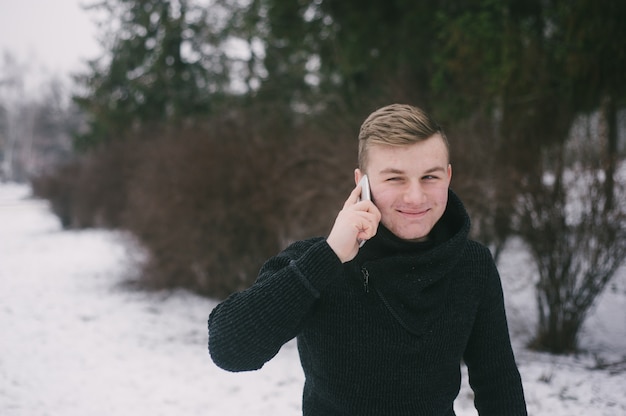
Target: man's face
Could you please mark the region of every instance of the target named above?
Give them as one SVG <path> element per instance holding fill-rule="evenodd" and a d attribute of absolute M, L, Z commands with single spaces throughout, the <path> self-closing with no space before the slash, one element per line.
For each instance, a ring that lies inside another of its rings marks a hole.
<path fill-rule="evenodd" d="M 357 169 L 355 173 L 355 180 L 359 180 L 363 174 L 367 173 L 370 183 L 372 200 L 382 214 L 381 223 L 402 240 L 420 241 L 425 239 L 444 212 L 447 204 L 449 186 L 452 172 L 446 147 L 441 136 L 437 134 L 426 140 L 405 146 L 373 145 L 368 149 L 368 161 L 364 172 Z"/>

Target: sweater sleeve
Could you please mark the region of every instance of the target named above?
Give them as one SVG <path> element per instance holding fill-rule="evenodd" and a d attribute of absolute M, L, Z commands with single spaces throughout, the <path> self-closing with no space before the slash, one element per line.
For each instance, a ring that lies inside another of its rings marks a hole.
<path fill-rule="evenodd" d="M 278 255 L 268 260 L 263 266 L 255 283 L 249 288 L 241 292 L 233 294 L 211 311 L 208 322 L 209 338 L 209 352 L 214 362 L 223 369 L 230 371 L 248 371 L 258 369 L 277 354 L 283 344 L 297 336 L 321 292 L 327 284 L 341 274 L 341 262 L 324 239 L 318 239 L 295 243 Z"/>
<path fill-rule="evenodd" d="M 499 415 L 518 416 L 526 416 L 527 412 L 521 379 L 515 360 L 509 336 L 500 277 L 491 255 L 485 247 L 477 257 L 483 265 L 487 267 L 484 273 L 485 278 L 482 298 L 464 356 L 464 360 L 468 367 L 469 381 L 475 396 L 475 406 L 480 416 L 495 416 Z"/>

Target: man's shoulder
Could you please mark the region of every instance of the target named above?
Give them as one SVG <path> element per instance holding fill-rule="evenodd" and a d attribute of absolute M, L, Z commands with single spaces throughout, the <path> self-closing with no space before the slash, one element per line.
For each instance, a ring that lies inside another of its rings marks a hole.
<path fill-rule="evenodd" d="M 467 239 L 468 248 L 469 247 L 470 247 L 474 250 L 475 250 L 483 252 L 490 252 L 490 250 L 485 244 L 473 239 Z"/>
<path fill-rule="evenodd" d="M 494 263 L 493 255 L 491 250 L 484 244 L 475 240 L 469 239 L 466 242 L 466 249 L 464 250 L 465 256 L 471 258 L 475 262 L 486 262 L 490 264 Z"/>
<path fill-rule="evenodd" d="M 307 238 L 299 240 L 288 242 L 285 247 L 283 251 L 290 251 L 294 250 L 297 251 L 301 250 L 305 250 L 325 239 L 324 237 L 310 237 L 312 238 Z"/>
<path fill-rule="evenodd" d="M 285 246 L 276 257 L 287 257 L 291 259 L 299 258 L 299 257 L 313 246 L 325 240 L 325 237 L 312 237 L 304 239 L 288 242 Z"/>

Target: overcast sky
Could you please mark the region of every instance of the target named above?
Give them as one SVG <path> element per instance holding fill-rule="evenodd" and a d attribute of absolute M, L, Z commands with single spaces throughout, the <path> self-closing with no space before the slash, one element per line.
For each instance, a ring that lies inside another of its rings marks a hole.
<path fill-rule="evenodd" d="M 28 64 L 27 77 L 45 77 L 55 75 L 64 76 L 83 67 L 86 60 L 100 55 L 100 48 L 95 38 L 96 30 L 92 15 L 81 8 L 81 4 L 91 3 L 95 0 L 0 0 L 0 53 L 10 52 L 21 63 Z"/>

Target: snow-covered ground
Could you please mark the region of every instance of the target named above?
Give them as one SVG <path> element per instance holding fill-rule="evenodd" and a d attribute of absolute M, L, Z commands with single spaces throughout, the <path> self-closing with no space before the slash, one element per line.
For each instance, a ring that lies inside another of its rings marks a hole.
<path fill-rule="evenodd" d="M 292 416 L 299 415 L 303 377 L 294 342 L 288 343 L 272 361 L 257 372 L 233 374 L 221 370 L 212 363 L 207 352 L 206 320 L 216 302 L 182 291 L 163 293 L 145 293 L 131 290 L 122 284 L 133 272 L 134 244 L 122 233 L 99 230 L 63 231 L 45 202 L 29 198 L 29 189 L 23 186 L 2 184 L 0 193 L 0 416 L 66 416 L 253 415 Z M 600 300 L 583 331 L 581 345 L 590 352 L 577 356 L 559 357 L 531 352 L 523 347 L 532 331 L 534 314 L 530 263 L 519 245 L 513 242 L 502 259 L 501 268 L 512 334 L 531 415 L 569 416 L 626 415 L 626 270 L 622 268 L 616 281 Z M 455 406 L 458 416 L 476 415 L 465 377 L 463 387 Z M 597 366 L 622 361 L 621 366 Z"/>

